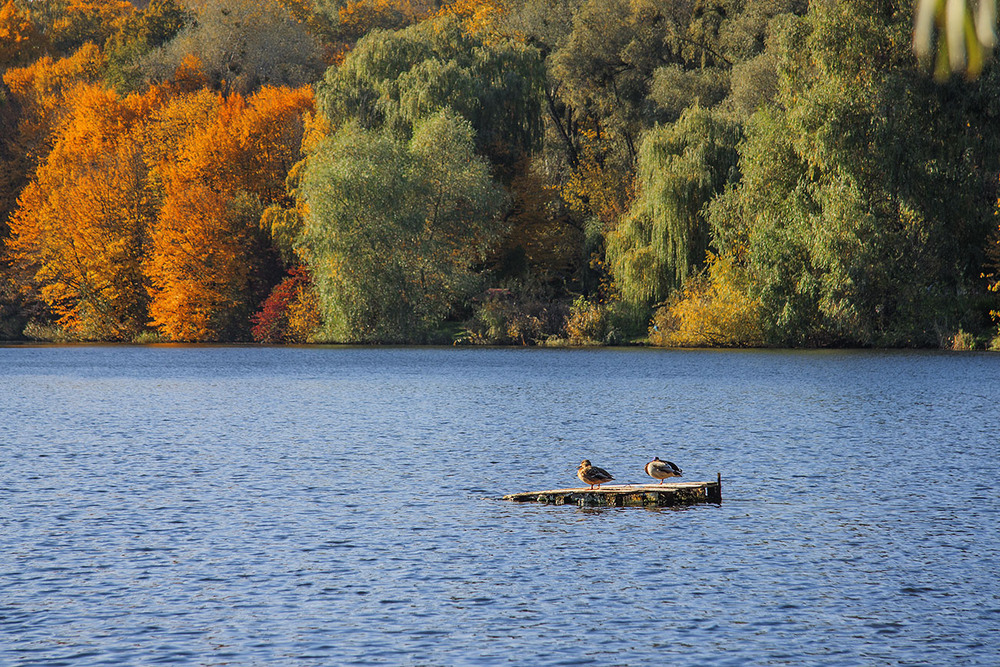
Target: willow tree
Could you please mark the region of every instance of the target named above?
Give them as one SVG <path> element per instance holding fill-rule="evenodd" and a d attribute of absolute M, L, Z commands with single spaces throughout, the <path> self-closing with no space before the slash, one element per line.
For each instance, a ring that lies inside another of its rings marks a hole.
<path fill-rule="evenodd" d="M 637 195 L 628 214 L 607 236 L 607 258 L 618 289 L 624 300 L 638 304 L 652 304 L 661 301 L 694 270 L 703 264 L 710 237 L 705 205 L 736 177 L 738 154 L 735 148 L 741 136 L 739 126 L 711 112 L 695 107 L 685 112 L 677 123 L 652 130 L 645 136 L 639 153 Z"/>
<path fill-rule="evenodd" d="M 478 286 L 475 267 L 500 237 L 505 199 L 502 189 L 493 182 L 487 162 L 475 154 L 472 125 L 454 114 L 442 111 L 418 123 L 409 142 L 400 141 L 384 131 L 367 130 L 352 122 L 322 143 L 308 163 L 300 191 L 308 209 L 301 244 L 317 287 L 328 339 L 345 342 L 420 342 L 441 323 L 454 305 L 471 296 Z"/>
<path fill-rule="evenodd" d="M 420 120 L 447 108 L 466 119 L 471 125 L 476 148 L 498 165 L 509 166 L 525 152 L 534 148 L 541 138 L 541 103 L 544 74 L 541 56 L 537 49 L 512 40 L 487 41 L 484 37 L 465 33 L 458 19 L 452 16 L 441 16 L 396 32 L 376 30 L 361 39 L 342 65 L 330 68 L 317 88 L 318 105 L 334 126 L 353 119 L 366 129 L 386 129 L 405 139 Z"/>

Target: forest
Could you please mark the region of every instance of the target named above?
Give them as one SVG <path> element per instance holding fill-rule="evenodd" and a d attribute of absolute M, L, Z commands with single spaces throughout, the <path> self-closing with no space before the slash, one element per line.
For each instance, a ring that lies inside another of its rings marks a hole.
<path fill-rule="evenodd" d="M 941 64 L 960 55 L 954 46 L 915 56 L 913 0 L 0 0 L 0 340 L 53 341 L 548 345 L 646 345 L 684 347 L 914 347 L 1000 350 L 1000 76 L 986 54 L 969 48 L 967 67 L 953 73 Z"/>

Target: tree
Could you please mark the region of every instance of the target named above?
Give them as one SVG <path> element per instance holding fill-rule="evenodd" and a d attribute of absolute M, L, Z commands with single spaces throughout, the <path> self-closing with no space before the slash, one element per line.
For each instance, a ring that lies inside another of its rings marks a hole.
<path fill-rule="evenodd" d="M 174 106 L 160 115 L 160 134 L 169 149 L 158 156 L 157 173 L 164 183 L 164 204 L 153 231 L 153 246 L 147 269 L 152 283 L 150 312 L 155 325 L 171 339 L 190 341 L 248 340 L 251 316 L 277 279 L 278 259 L 259 223 L 264 207 L 285 199 L 284 179 L 295 159 L 301 142 L 304 116 L 313 107 L 310 89 L 266 88 L 246 99 L 237 93 L 210 103 L 203 92 L 192 94 L 186 104 Z"/>
<path fill-rule="evenodd" d="M 342 66 L 328 69 L 324 80 L 317 88 L 317 98 L 321 110 L 335 127 L 354 118 L 366 129 L 387 128 L 401 137 L 408 137 L 419 120 L 449 108 L 467 119 L 473 127 L 476 146 L 496 164 L 508 168 L 537 145 L 540 135 L 541 88 L 543 72 L 538 51 L 514 41 L 487 43 L 481 38 L 464 33 L 458 20 L 452 16 L 441 16 L 397 32 L 374 31 L 359 41 Z"/>
<path fill-rule="evenodd" d="M 145 329 L 147 299 L 142 264 L 149 226 L 155 211 L 155 194 L 150 187 L 142 147 L 143 123 L 157 101 L 155 96 L 119 98 L 112 91 L 85 85 L 74 89 L 65 99 L 71 111 L 58 130 L 56 144 L 21 197 L 20 204 L 11 221 L 11 258 L 30 275 L 30 284 L 59 317 L 59 324 L 78 339 L 131 340 Z"/>
<path fill-rule="evenodd" d="M 27 65 L 39 55 L 44 48 L 46 41 L 41 32 L 32 20 L 30 15 L 27 11 L 23 11 L 11 0 L 7 0 L 0 8 L 0 72 L 10 67 Z"/>
<path fill-rule="evenodd" d="M 47 36 L 56 52 L 62 54 L 70 54 L 88 42 L 102 47 L 106 41 L 135 10 L 132 4 L 124 0 L 68 0 L 52 23 Z"/>
<path fill-rule="evenodd" d="M 550 59 L 551 74 L 560 84 L 561 95 L 579 117 L 579 122 L 605 140 L 611 142 L 625 168 L 629 168 L 636 155 L 641 133 L 657 120 L 656 109 L 649 106 L 647 100 L 655 70 L 665 64 L 685 62 L 684 44 L 680 39 L 691 20 L 692 6 L 686 3 L 671 5 L 652 1 L 632 2 L 625 0 L 586 0 L 574 16 L 572 32 L 561 47 Z"/>
<path fill-rule="evenodd" d="M 45 306 L 36 300 L 37 294 L 18 294 L 13 284 L 23 284 L 31 279 L 23 265 L 9 267 L 3 245 L 8 233 L 8 222 L 17 205 L 17 198 L 34 176 L 39 164 L 49 155 L 56 141 L 57 129 L 72 108 L 65 96 L 78 84 L 99 81 L 103 62 L 100 51 L 91 44 L 78 50 L 72 57 L 55 60 L 46 56 L 19 67 L 11 67 L 3 73 L 4 85 L 0 87 L 0 270 L 3 286 L 0 290 L 0 312 L 16 314 L 8 324 L 0 324 L 13 335 L 19 334 L 28 310 L 44 310 Z M 17 24 L 11 37 L 17 49 L 13 63 L 20 62 L 45 43 L 44 37 L 33 37 L 33 29 L 24 27 L 23 21 L 26 11 L 5 15 Z M 17 38 L 28 34 L 27 41 Z"/>
<path fill-rule="evenodd" d="M 309 87 L 295 88 L 267 86 L 251 96 L 232 95 L 218 101 L 214 116 L 204 128 L 186 138 L 178 158 L 185 174 L 176 173 L 177 178 L 192 178 L 210 183 L 221 192 L 232 193 L 244 190 L 267 204 L 285 199 L 284 180 L 291 168 L 298 160 L 303 133 L 304 115 L 312 110 L 313 96 Z"/>
<path fill-rule="evenodd" d="M 337 33 L 343 39 L 354 42 L 373 30 L 398 30 L 426 19 L 433 13 L 432 2 L 411 2 L 407 0 L 348 0 L 337 12 L 338 24 Z"/>
<path fill-rule="evenodd" d="M 740 147 L 742 182 L 713 205 L 711 220 L 721 250 L 746 258 L 754 296 L 761 298 L 767 341 L 777 344 L 935 345 L 940 333 L 985 315 L 974 311 L 975 296 L 982 293 L 983 249 L 991 229 L 998 171 L 995 97 L 1000 80 L 990 71 L 975 82 L 952 81 L 941 87 L 920 74 L 907 47 L 911 16 L 887 2 L 846 2 L 813 6 L 807 19 L 790 22 L 781 38 L 779 106 L 756 112 L 747 129 L 747 141 Z"/>
<path fill-rule="evenodd" d="M 171 340 L 195 342 L 238 340 L 245 337 L 250 311 L 246 293 L 250 280 L 251 265 L 247 260 L 247 247 L 253 244 L 260 207 L 256 200 L 247 195 L 229 200 L 205 184 L 194 181 L 169 191 L 156 225 L 148 271 L 151 278 L 152 301 L 149 309 L 153 325 Z"/>
<path fill-rule="evenodd" d="M 300 267 L 295 267 L 274 289 L 262 305 L 261 310 L 252 317 L 254 325 L 251 333 L 255 342 L 268 343 L 302 343 L 311 341 L 321 325 L 317 296 L 308 272 Z"/>
<path fill-rule="evenodd" d="M 987 290 L 994 295 L 1000 293 L 1000 225 L 993 230 L 986 249 L 987 261 L 987 267 L 982 276 L 987 280 Z M 1000 345 L 1000 304 L 994 296 L 990 307 L 989 314 L 993 322 L 997 327 L 997 333 L 990 348 L 997 350 Z M 1000 200 L 997 207 L 1000 208 Z"/>
<path fill-rule="evenodd" d="M 7 137 L 15 146 L 11 151 L 24 157 L 28 162 L 26 172 L 30 175 L 35 165 L 50 152 L 53 146 L 56 128 L 71 107 L 65 100 L 66 93 L 80 83 L 98 83 L 101 79 L 102 70 L 105 61 L 98 48 L 92 45 L 86 45 L 69 57 L 55 60 L 46 55 L 25 67 L 8 69 L 2 77 L 9 91 L 10 101 L 20 108 L 20 116 L 16 135 Z"/>
<path fill-rule="evenodd" d="M 633 198 L 638 194 L 637 161 L 646 133 L 655 133 L 658 125 L 674 124 L 691 107 L 731 113 L 734 107 L 765 102 L 770 91 L 749 83 L 767 82 L 769 72 L 776 69 L 772 60 L 762 60 L 740 74 L 740 97 L 733 100 L 732 75 L 743 62 L 758 58 L 765 47 L 769 21 L 775 15 L 791 11 L 805 11 L 802 0 L 771 0 L 749 3 L 720 0 L 679 3 L 645 0 L 636 3 L 622 0 L 523 0 L 511 14 L 511 22 L 547 56 L 546 139 L 541 163 L 585 228 L 591 271 L 585 272 L 584 292 L 608 292 L 610 263 L 604 252 L 614 233 L 635 225 Z"/>
<path fill-rule="evenodd" d="M 533 171 L 519 169 L 511 184 L 511 210 L 508 216 L 509 230 L 500 249 L 497 271 L 501 280 L 507 278 L 536 279 L 547 285 L 562 286 L 571 279 L 583 260 L 583 231 L 571 216 L 557 189 L 547 184 L 542 174 Z"/>
<path fill-rule="evenodd" d="M 313 81 L 320 70 L 319 45 L 307 29 L 277 0 L 203 0 L 195 5 L 195 18 L 173 39 L 147 56 L 142 67 L 155 80 L 168 80 L 187 57 L 193 55 L 199 59 L 213 86 L 224 93 L 235 92 L 248 94 L 265 85 L 298 87 Z"/>
<path fill-rule="evenodd" d="M 308 211 L 302 243 L 315 280 L 328 337 L 338 341 L 398 342 L 423 340 L 444 319 L 454 305 L 470 295 L 475 288 L 474 266 L 498 239 L 504 200 L 503 191 L 492 182 L 486 163 L 474 153 L 472 125 L 450 112 L 440 112 L 417 124 L 411 141 L 404 143 L 387 134 L 348 124 L 323 143 L 310 159 L 301 189 Z"/>
<path fill-rule="evenodd" d="M 615 283 L 623 299 L 632 303 L 649 305 L 662 301 L 703 263 L 709 244 L 710 231 L 706 214 L 706 204 L 727 185 L 737 180 L 737 144 L 741 138 L 739 126 L 708 111 L 696 107 L 686 111 L 677 123 L 652 130 L 645 136 L 639 155 L 638 193 L 627 216 L 608 235 L 607 256 Z"/>
<path fill-rule="evenodd" d="M 108 63 L 106 77 L 107 82 L 121 92 L 139 90 L 145 82 L 141 67 L 142 59 L 152 51 L 173 39 L 182 28 L 191 21 L 192 15 L 176 0 L 152 0 L 145 8 L 128 16 L 121 22 L 117 31 L 108 38 L 105 48 Z"/>

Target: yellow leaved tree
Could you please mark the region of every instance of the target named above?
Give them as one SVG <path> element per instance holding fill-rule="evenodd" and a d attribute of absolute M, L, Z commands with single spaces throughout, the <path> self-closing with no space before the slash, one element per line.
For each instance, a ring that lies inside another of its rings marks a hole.
<path fill-rule="evenodd" d="M 67 112 L 54 134 L 55 144 L 22 194 L 10 224 L 9 255 L 28 284 L 59 317 L 59 323 L 73 338 L 132 341 L 146 326 L 146 291 L 142 265 L 149 226 L 156 209 L 155 193 L 151 190 L 143 150 L 146 120 L 161 98 L 156 92 L 120 98 L 115 92 L 93 84 L 79 84 L 64 96 Z"/>
<path fill-rule="evenodd" d="M 216 97 L 210 108 L 203 93 L 195 93 L 184 108 L 167 109 L 161 116 L 161 131 L 169 125 L 176 149 L 161 152 L 156 169 L 164 190 L 164 204 L 153 231 L 152 248 L 147 270 L 151 283 L 151 313 L 153 324 L 170 339 L 184 341 L 248 340 L 251 314 L 270 286 L 277 259 L 260 227 L 261 213 L 267 206 L 286 197 L 284 179 L 299 155 L 304 117 L 313 107 L 312 91 L 307 87 L 297 89 L 266 87 L 248 98 L 235 94 L 226 98 Z"/>
<path fill-rule="evenodd" d="M 682 288 L 674 293 L 670 301 L 655 312 L 648 338 L 653 345 L 675 347 L 758 347 L 764 344 L 760 322 L 760 302 L 747 294 L 745 275 L 732 257 L 708 252 L 706 271 L 686 280 Z"/>

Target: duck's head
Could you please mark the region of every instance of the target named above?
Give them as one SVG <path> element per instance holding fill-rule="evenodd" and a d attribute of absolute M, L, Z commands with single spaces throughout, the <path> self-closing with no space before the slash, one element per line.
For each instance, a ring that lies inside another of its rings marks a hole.
<path fill-rule="evenodd" d="M 579 467 L 582 468 L 588 467 L 592 466 L 590 461 L 585 459 L 586 460 L 583 460 Z"/>

